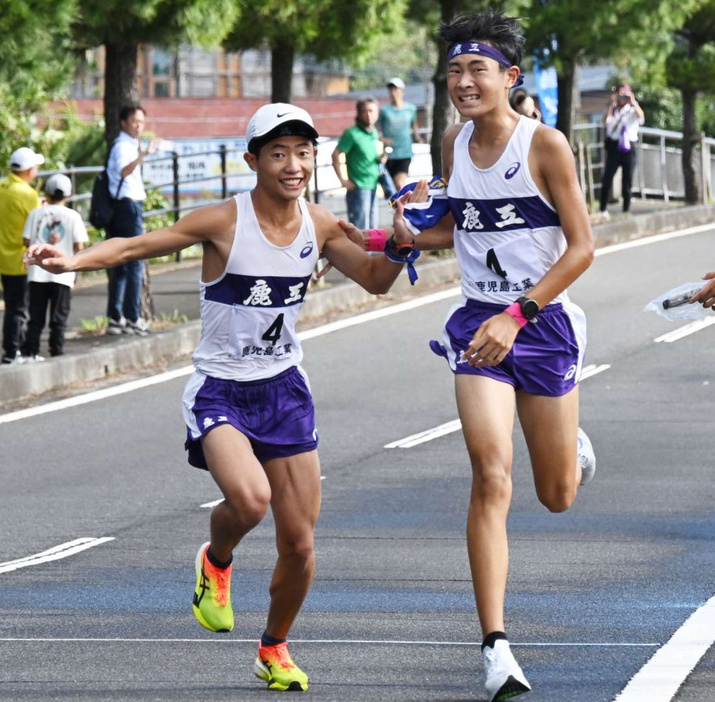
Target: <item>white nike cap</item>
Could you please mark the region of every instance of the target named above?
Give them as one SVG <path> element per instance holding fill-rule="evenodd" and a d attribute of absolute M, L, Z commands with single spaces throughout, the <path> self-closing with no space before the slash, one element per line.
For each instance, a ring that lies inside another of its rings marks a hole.
<path fill-rule="evenodd" d="M 10 158 L 10 167 L 12 171 L 19 172 L 25 171 L 35 166 L 43 165 L 46 159 L 40 154 L 35 153 L 31 148 L 25 147 L 21 147 L 14 151 Z"/>
<path fill-rule="evenodd" d="M 400 89 L 405 90 L 405 83 L 400 77 L 394 77 L 388 80 L 387 85 L 389 87 L 393 86 Z"/>
<path fill-rule="evenodd" d="M 304 136 L 314 141 L 318 139 L 318 134 L 314 126 L 312 118 L 307 111 L 294 105 L 283 103 L 272 103 L 263 106 L 257 110 L 248 123 L 246 136 L 249 152 L 252 152 L 252 141 L 254 148 L 259 148 L 264 144 L 280 136 Z"/>

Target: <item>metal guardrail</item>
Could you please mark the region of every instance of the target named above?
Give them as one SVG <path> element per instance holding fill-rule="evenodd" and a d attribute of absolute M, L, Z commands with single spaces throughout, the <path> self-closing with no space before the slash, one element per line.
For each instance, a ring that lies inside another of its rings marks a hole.
<path fill-rule="evenodd" d="M 234 154 L 243 155 L 243 151 L 220 145 L 219 149 L 183 155 L 173 152 L 166 156 L 150 159 L 152 164 L 170 162 L 171 180 L 146 185 L 146 191 L 160 190 L 170 199 L 170 206 L 144 212 L 145 221 L 159 215 L 171 214 L 176 222 L 183 213 L 226 199 L 229 195 L 252 188 L 256 178 L 251 172 L 237 173 L 229 171 L 227 155 Z M 684 184 L 681 162 L 682 133 L 642 127 L 637 148 L 637 167 L 633 182 L 633 196 L 642 198 L 653 197 L 667 201 L 684 198 Z M 576 155 L 579 176 L 583 191 L 589 204 L 598 202 L 604 165 L 603 126 L 596 124 L 582 124 L 575 127 Z M 313 179 L 305 194 L 312 202 L 323 202 L 337 215 L 346 215 L 346 210 L 341 185 L 334 172 L 331 157 L 338 139 L 320 140 Z M 699 174 L 703 185 L 703 197 L 707 199 L 713 193 L 712 184 L 715 179 L 715 154 L 711 154 L 715 139 L 702 137 L 699 146 L 702 167 Z M 220 164 L 219 173 L 193 178 L 180 178 L 182 161 L 204 156 L 213 157 L 218 155 Z M 416 144 L 410 172 L 411 179 L 431 176 L 431 162 L 428 144 Z M 100 166 L 80 167 L 72 166 L 63 170 L 39 172 L 39 176 L 44 178 L 56 173 L 63 173 L 70 177 L 75 193 L 78 180 L 97 175 L 104 169 Z M 182 192 L 182 187 L 219 180 L 220 185 L 214 198 L 196 197 Z M 91 197 L 90 191 L 72 195 L 68 202 L 87 219 Z M 613 184 L 614 193 L 620 189 L 620 171 Z"/>
<path fill-rule="evenodd" d="M 633 176 L 632 193 L 634 197 L 662 199 L 666 202 L 685 199 L 685 188 L 682 167 L 682 133 L 660 129 L 640 127 L 636 156 L 636 171 Z M 588 204 L 597 203 L 600 198 L 601 181 L 605 164 L 604 133 L 602 125 L 594 124 L 582 124 L 575 126 L 576 156 L 580 182 Z M 707 201 L 713 194 L 712 185 L 715 179 L 715 155 L 711 153 L 711 147 L 715 146 L 715 139 L 702 135 L 697 148 L 700 160 L 699 178 L 702 186 L 703 199 Z M 620 170 L 613 184 L 613 192 L 620 192 Z"/>

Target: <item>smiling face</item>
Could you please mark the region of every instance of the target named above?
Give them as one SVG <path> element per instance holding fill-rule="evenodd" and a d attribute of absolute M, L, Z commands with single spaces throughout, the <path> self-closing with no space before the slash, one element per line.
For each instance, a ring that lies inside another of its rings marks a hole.
<path fill-rule="evenodd" d="M 498 107 L 508 105 L 508 88 L 512 86 L 519 74 L 518 68 L 514 67 L 505 70 L 493 59 L 475 54 L 461 54 L 450 59 L 448 67 L 448 89 L 451 100 L 461 115 L 471 119 L 485 114 Z"/>
<path fill-rule="evenodd" d="M 244 158 L 251 169 L 257 173 L 257 185 L 269 194 L 285 200 L 295 200 L 300 196 L 312 177 L 317 152 L 312 141 L 302 136 L 282 136 L 262 146 L 258 155 L 245 153 Z"/>

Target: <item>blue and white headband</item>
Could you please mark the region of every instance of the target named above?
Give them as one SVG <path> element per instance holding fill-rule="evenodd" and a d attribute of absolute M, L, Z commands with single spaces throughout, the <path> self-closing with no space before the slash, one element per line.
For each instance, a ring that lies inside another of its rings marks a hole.
<path fill-rule="evenodd" d="M 448 60 L 452 60 L 456 56 L 464 54 L 472 54 L 484 56 L 493 59 L 506 68 L 511 68 L 514 64 L 506 58 L 506 56 L 493 46 L 479 41 L 466 42 L 453 44 L 448 51 Z M 523 84 L 523 76 L 520 74 L 511 89 L 517 88 Z"/>

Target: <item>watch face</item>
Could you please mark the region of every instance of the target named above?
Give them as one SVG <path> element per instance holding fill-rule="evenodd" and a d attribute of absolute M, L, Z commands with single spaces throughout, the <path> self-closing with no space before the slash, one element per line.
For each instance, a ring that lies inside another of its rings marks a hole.
<path fill-rule="evenodd" d="M 538 315 L 539 311 L 539 306 L 537 302 L 529 298 L 524 297 L 519 300 L 522 312 L 522 313 L 527 320 L 534 319 Z"/>

